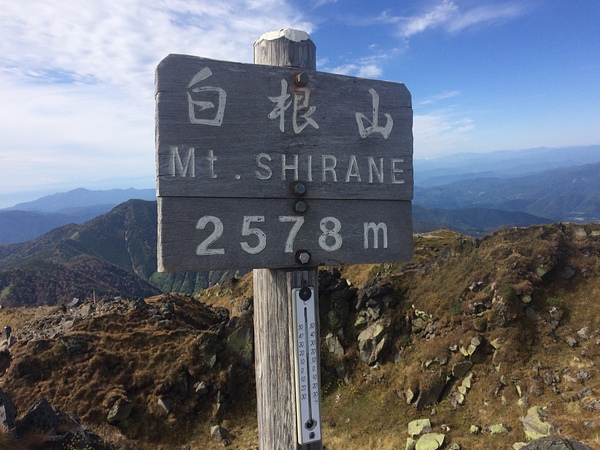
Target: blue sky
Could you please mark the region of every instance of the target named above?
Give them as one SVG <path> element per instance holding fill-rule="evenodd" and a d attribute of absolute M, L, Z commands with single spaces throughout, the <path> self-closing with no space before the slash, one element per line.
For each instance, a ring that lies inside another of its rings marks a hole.
<path fill-rule="evenodd" d="M 252 63 L 252 44 L 262 33 L 287 27 L 307 31 L 317 46 L 317 70 L 405 83 L 413 95 L 415 158 L 420 159 L 455 153 L 600 144 L 600 2 L 593 0 L 396 0 L 194 0 L 32 0 L 3 3 L 0 13 L 0 208 L 51 193 L 82 187 L 97 189 L 155 186 L 153 69 L 168 53 L 182 53 L 223 60 Z"/>

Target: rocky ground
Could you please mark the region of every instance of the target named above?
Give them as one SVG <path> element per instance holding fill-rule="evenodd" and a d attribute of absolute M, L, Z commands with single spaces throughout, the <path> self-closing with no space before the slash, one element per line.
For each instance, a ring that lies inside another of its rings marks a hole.
<path fill-rule="evenodd" d="M 597 371 L 600 337 L 600 225 L 557 225 L 504 230 L 480 240 L 445 231 L 415 236 L 415 257 L 411 263 L 323 268 L 319 275 L 323 401 L 323 433 L 326 449 L 517 449 L 548 434 L 566 448 L 600 448 L 600 378 Z M 48 411 L 49 404 L 64 420 L 46 433 L 85 435 L 116 448 L 167 449 L 178 448 L 256 448 L 251 277 L 243 277 L 204 291 L 199 297 L 171 294 L 144 299 L 90 299 L 54 308 L 12 308 L 0 310 L 0 320 L 13 326 L 14 334 L 0 351 L 0 388 L 18 407 L 4 427 L 18 430 L 28 414 L 21 413 L 46 398 L 38 408 Z"/>

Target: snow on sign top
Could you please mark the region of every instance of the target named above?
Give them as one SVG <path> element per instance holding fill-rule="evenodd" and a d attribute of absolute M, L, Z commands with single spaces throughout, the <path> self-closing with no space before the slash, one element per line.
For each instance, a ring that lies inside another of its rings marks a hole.
<path fill-rule="evenodd" d="M 273 31 L 265 33 L 257 39 L 257 43 L 264 40 L 270 41 L 271 40 L 275 40 L 279 38 L 284 37 L 292 41 L 297 42 L 305 41 L 310 39 L 309 35 L 305 32 L 300 30 L 290 29 L 282 29 L 277 31 Z"/>

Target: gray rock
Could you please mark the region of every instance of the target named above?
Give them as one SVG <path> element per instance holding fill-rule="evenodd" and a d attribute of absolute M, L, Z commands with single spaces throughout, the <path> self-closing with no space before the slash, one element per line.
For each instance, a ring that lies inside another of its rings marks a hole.
<path fill-rule="evenodd" d="M 413 437 L 418 436 L 425 433 L 429 433 L 432 429 L 431 427 L 431 423 L 429 419 L 420 419 L 409 422 L 408 427 L 408 432 L 409 436 Z"/>
<path fill-rule="evenodd" d="M 452 375 L 456 378 L 461 378 L 465 376 L 473 366 L 473 363 L 470 361 L 461 361 L 463 362 L 456 363 L 452 368 Z"/>
<path fill-rule="evenodd" d="M 527 309 L 526 307 L 525 313 L 528 318 L 534 321 L 539 321 L 542 319 L 541 317 L 533 308 L 529 307 Z"/>
<path fill-rule="evenodd" d="M 360 333 L 358 337 L 358 344 L 361 360 L 369 365 L 373 365 L 379 360 L 390 345 L 389 330 L 390 323 L 384 320 L 379 320 Z"/>
<path fill-rule="evenodd" d="M 333 333 L 328 333 L 325 338 L 325 342 L 327 346 L 329 352 L 334 356 L 338 358 L 343 358 L 344 354 L 344 350 L 338 338 Z"/>
<path fill-rule="evenodd" d="M 592 448 L 579 442 L 568 439 L 555 436 L 546 436 L 531 442 L 520 449 L 523 450 L 593 450 Z"/>
<path fill-rule="evenodd" d="M 508 429 L 502 424 L 495 424 L 491 426 L 490 425 L 489 430 L 492 435 L 508 433 Z"/>
<path fill-rule="evenodd" d="M 532 406 L 528 411 L 526 417 L 520 419 L 523 425 L 526 436 L 530 440 L 534 440 L 552 434 L 554 427 L 550 424 L 545 422 L 543 418 L 547 417 L 547 412 L 538 406 Z"/>
<path fill-rule="evenodd" d="M 17 409 L 15 405 L 12 401 L 10 397 L 0 388 L 0 430 L 7 432 L 14 430 L 16 425 L 15 421 L 17 416 Z"/>
<path fill-rule="evenodd" d="M 107 419 L 108 423 L 112 425 L 116 425 L 128 419 L 130 416 L 134 406 L 132 403 L 125 399 L 118 399 L 115 403 L 110 410 L 108 414 Z"/>
<path fill-rule="evenodd" d="M 195 392 L 200 395 L 205 395 L 209 392 L 210 386 L 210 384 L 205 381 L 200 381 L 195 387 Z"/>
<path fill-rule="evenodd" d="M 172 410 L 172 401 L 169 399 L 164 397 L 160 397 L 157 401 L 158 405 L 160 406 L 163 411 L 165 416 L 167 416 Z"/>
<path fill-rule="evenodd" d="M 576 347 L 578 344 L 578 340 L 571 336 L 567 336 L 569 337 L 565 338 L 566 343 L 572 348 Z"/>
<path fill-rule="evenodd" d="M 577 331 L 577 336 L 578 334 L 579 338 L 585 341 L 589 340 L 590 338 L 590 328 L 586 326 Z"/>
<path fill-rule="evenodd" d="M 95 310 L 94 305 L 90 303 L 89 303 L 80 308 L 80 312 L 83 317 L 88 317 L 92 315 Z"/>
<path fill-rule="evenodd" d="M 253 331 L 247 327 L 241 327 L 231 333 L 227 339 L 227 346 L 230 351 L 238 355 L 240 362 L 246 366 L 250 366 L 254 360 L 253 349 L 254 340 Z"/>
<path fill-rule="evenodd" d="M 88 343 L 84 336 L 74 335 L 70 335 L 62 338 L 61 341 L 64 344 L 67 355 L 70 356 L 77 354 L 82 354 L 88 352 Z"/>
<path fill-rule="evenodd" d="M 445 439 L 445 435 L 438 433 L 429 433 L 420 437 L 417 441 L 415 448 L 417 450 L 436 450 L 442 447 L 444 443 Z"/>
<path fill-rule="evenodd" d="M 211 437 L 214 439 L 218 441 L 222 441 L 227 438 L 228 434 L 228 430 L 227 430 L 219 425 L 215 425 L 210 428 Z"/>
<path fill-rule="evenodd" d="M 42 398 L 34 403 L 30 409 L 26 413 L 24 417 L 18 422 L 17 434 L 21 435 L 32 430 L 36 430 L 43 433 L 55 433 L 59 425 L 60 421 L 58 416 L 55 410 L 45 398 Z"/>
<path fill-rule="evenodd" d="M 335 368 L 336 372 L 341 379 L 345 379 L 347 374 L 344 359 L 344 350 L 337 336 L 336 337 L 333 333 L 329 333 L 325 338 L 325 342 L 327 346 L 329 352 L 332 356 L 334 368 Z"/>
<path fill-rule="evenodd" d="M 432 405 L 438 402 L 442 393 L 448 382 L 448 377 L 446 371 L 442 369 L 434 377 L 426 382 L 423 380 L 419 388 L 419 396 L 414 404 L 418 409 L 422 409 L 428 405 Z"/>

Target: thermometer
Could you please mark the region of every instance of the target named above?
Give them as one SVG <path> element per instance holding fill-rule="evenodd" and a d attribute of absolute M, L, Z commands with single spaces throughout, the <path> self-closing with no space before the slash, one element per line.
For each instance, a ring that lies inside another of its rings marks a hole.
<path fill-rule="evenodd" d="M 315 307 L 314 288 L 308 287 L 292 289 L 293 304 L 294 350 L 296 389 L 296 399 L 298 440 L 300 445 L 307 444 L 321 440 L 320 410 L 320 385 L 318 348 L 319 340 Z"/>

